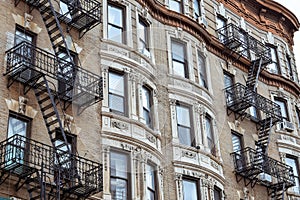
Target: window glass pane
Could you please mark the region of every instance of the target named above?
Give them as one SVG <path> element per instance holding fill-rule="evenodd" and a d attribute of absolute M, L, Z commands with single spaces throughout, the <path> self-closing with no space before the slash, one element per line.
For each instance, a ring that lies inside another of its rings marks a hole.
<path fill-rule="evenodd" d="M 142 89 L 142 93 L 143 107 L 147 109 L 148 110 L 150 110 L 150 92 L 148 88 L 147 90 L 147 88 L 143 86 Z"/>
<path fill-rule="evenodd" d="M 179 125 L 178 126 L 178 132 L 179 142 L 184 145 L 190 146 L 192 145 L 192 141 L 191 137 L 190 128 L 183 127 Z"/>
<path fill-rule="evenodd" d="M 270 47 L 271 53 L 271 55 L 272 63 L 268 65 L 269 68 L 271 72 L 277 74 L 279 73 L 278 69 L 277 60 L 277 53 L 275 48 L 274 47 Z"/>
<path fill-rule="evenodd" d="M 153 189 L 151 190 L 155 190 L 155 170 L 153 166 L 147 165 L 146 166 L 146 175 L 147 187 Z"/>
<path fill-rule="evenodd" d="M 16 29 L 15 38 L 15 45 L 16 45 L 24 41 L 25 41 L 32 44 L 33 42 L 33 37 L 31 35 L 27 34 L 23 31 L 24 32 L 17 30 Z"/>
<path fill-rule="evenodd" d="M 122 43 L 123 40 L 122 29 L 121 29 L 117 27 L 111 26 L 113 25 L 108 25 L 108 38 L 116 42 Z"/>
<path fill-rule="evenodd" d="M 279 99 L 275 99 L 275 101 L 280 107 L 281 113 L 283 118 L 288 119 L 287 110 L 285 101 Z"/>
<path fill-rule="evenodd" d="M 185 77 L 185 67 L 184 63 L 180 63 L 180 62 L 173 61 L 173 70 L 175 75 L 178 75 L 182 77 Z"/>
<path fill-rule="evenodd" d="M 286 157 L 285 159 L 285 163 L 290 166 L 292 167 L 294 176 L 295 177 L 295 181 L 296 185 L 293 188 L 294 192 L 298 193 L 300 192 L 299 175 L 298 168 L 298 164 L 296 158 L 294 158 Z"/>
<path fill-rule="evenodd" d="M 60 14 L 65 15 L 66 15 L 67 18 L 71 19 L 71 16 L 69 12 L 68 5 L 61 1 L 60 2 Z"/>
<path fill-rule="evenodd" d="M 217 187 L 215 187 L 214 190 L 214 200 L 221 200 L 221 190 Z"/>
<path fill-rule="evenodd" d="M 204 58 L 198 53 L 198 68 L 200 76 L 200 82 L 201 86 L 205 87 L 206 89 L 207 87 L 206 81 L 207 83 L 206 76 L 206 70 Z"/>
<path fill-rule="evenodd" d="M 170 10 L 172 10 L 176 12 L 179 12 L 180 14 L 181 10 L 181 5 L 180 1 L 173 0 L 169 0 L 169 6 Z"/>
<path fill-rule="evenodd" d="M 233 80 L 232 76 L 229 75 L 225 73 L 224 76 L 224 84 L 225 88 L 229 87 L 233 85 Z"/>
<path fill-rule="evenodd" d="M 300 128 L 300 111 L 298 107 L 296 107 L 296 115 L 298 124 L 298 128 Z"/>
<path fill-rule="evenodd" d="M 122 96 L 124 96 L 124 76 L 123 74 L 119 74 L 111 72 L 109 72 L 109 92 L 115 94 Z"/>
<path fill-rule="evenodd" d="M 111 172 L 111 176 L 120 177 L 126 179 L 127 179 L 128 168 L 127 164 L 128 165 L 127 161 L 128 157 L 127 155 L 114 152 L 111 152 L 110 157 L 111 155 L 110 162 Z"/>
<path fill-rule="evenodd" d="M 113 94 L 109 94 L 109 108 L 111 109 L 119 112 L 124 113 L 125 109 L 124 111 L 124 97 L 117 96 Z"/>
<path fill-rule="evenodd" d="M 149 190 L 147 190 L 147 200 L 155 200 L 155 193 L 153 191 Z"/>
<path fill-rule="evenodd" d="M 195 200 L 199 199 L 197 197 L 197 185 L 196 181 L 187 180 L 183 180 L 183 199 L 186 200 Z"/>
<path fill-rule="evenodd" d="M 226 25 L 226 21 L 222 18 L 221 17 L 217 17 L 217 22 L 216 20 L 217 24 L 217 29 L 224 27 Z"/>
<path fill-rule="evenodd" d="M 108 5 L 108 23 L 111 24 L 112 24 L 119 27 L 123 27 L 123 18 L 122 20 L 123 14 L 123 10 L 120 8 L 114 7 L 116 6 Z"/>
<path fill-rule="evenodd" d="M 257 111 L 255 107 L 253 106 L 252 105 L 249 109 L 250 113 L 251 116 L 255 118 L 259 117 L 257 115 Z"/>
<path fill-rule="evenodd" d="M 115 200 L 127 200 L 127 181 L 122 179 L 115 178 L 111 178 L 111 189 L 112 199 Z"/>
<path fill-rule="evenodd" d="M 185 53 L 184 49 L 185 45 L 182 44 L 177 42 L 172 41 L 172 56 L 173 60 L 182 61 L 180 62 L 185 62 L 185 58 L 184 51 Z"/>
<path fill-rule="evenodd" d="M 26 138 L 27 123 L 25 122 L 10 116 L 9 118 L 8 131 L 8 138 L 12 136 L 17 134 L 23 136 L 25 136 Z"/>
<path fill-rule="evenodd" d="M 232 138 L 233 152 L 237 152 L 241 150 L 242 149 L 241 138 L 241 137 L 235 134 L 232 134 Z"/>
<path fill-rule="evenodd" d="M 208 145 L 208 146 L 212 151 L 214 146 L 213 136 L 212 129 L 211 118 L 207 116 L 205 118 L 205 126 L 206 124 L 205 128 L 207 137 Z"/>
<path fill-rule="evenodd" d="M 200 15 L 200 9 L 199 0 L 194 0 L 194 17 L 197 19 Z"/>
<path fill-rule="evenodd" d="M 188 107 L 184 107 L 184 106 L 177 105 L 176 107 L 177 117 L 177 123 L 181 125 L 183 125 L 189 127 L 190 127 L 190 111 Z"/>

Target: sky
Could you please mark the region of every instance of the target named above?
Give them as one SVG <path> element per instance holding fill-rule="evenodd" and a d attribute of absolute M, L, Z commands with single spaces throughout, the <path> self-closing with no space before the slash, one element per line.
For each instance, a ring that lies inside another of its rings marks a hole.
<path fill-rule="evenodd" d="M 279 3 L 294 13 L 296 17 L 300 20 L 300 9 L 299 11 L 300 5 L 300 1 L 298 0 L 273 0 Z M 294 36 L 294 52 L 296 61 L 296 65 L 298 70 L 298 75 L 300 75 L 300 30 L 296 32 Z"/>

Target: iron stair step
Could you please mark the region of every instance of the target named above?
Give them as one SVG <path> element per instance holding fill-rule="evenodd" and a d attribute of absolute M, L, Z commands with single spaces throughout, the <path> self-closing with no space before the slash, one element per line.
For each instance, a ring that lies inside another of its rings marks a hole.
<path fill-rule="evenodd" d="M 50 96 L 48 96 L 44 98 L 39 100 L 38 103 L 41 104 L 51 99 Z"/>
<path fill-rule="evenodd" d="M 53 28 L 48 30 L 49 35 L 53 35 L 52 34 L 59 31 L 59 28 L 57 26 L 53 27 Z"/>
<path fill-rule="evenodd" d="M 53 108 L 53 104 L 51 103 L 47 105 L 42 108 L 41 109 L 42 112 L 44 112 L 49 109 L 52 108 Z"/>
<path fill-rule="evenodd" d="M 55 23 L 56 25 L 56 20 L 54 19 L 45 25 L 47 26 L 45 27 L 49 28 L 53 26 Z"/>
<path fill-rule="evenodd" d="M 59 122 L 59 120 L 57 119 L 54 120 L 46 123 L 46 126 L 49 127 Z"/>
<path fill-rule="evenodd" d="M 52 112 L 50 112 L 50 113 L 43 116 L 44 119 L 47 119 L 51 117 L 56 115 L 56 112 L 54 111 Z"/>
<path fill-rule="evenodd" d="M 60 47 L 61 47 L 61 46 L 64 42 L 62 39 L 61 41 L 53 45 L 53 48 L 56 49 Z"/>
<path fill-rule="evenodd" d="M 44 93 L 47 92 L 47 88 L 44 88 L 35 93 L 37 97 L 38 96 L 39 96 Z"/>
<path fill-rule="evenodd" d="M 57 40 L 58 38 L 62 37 L 60 33 L 59 33 L 56 35 L 51 37 L 50 40 L 53 42 Z"/>

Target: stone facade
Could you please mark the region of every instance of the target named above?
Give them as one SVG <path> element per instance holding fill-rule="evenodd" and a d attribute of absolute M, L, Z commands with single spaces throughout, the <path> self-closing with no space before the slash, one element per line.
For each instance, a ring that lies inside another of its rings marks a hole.
<path fill-rule="evenodd" d="M 89 198 L 94 199 L 115 200 L 111 183 L 115 178 L 112 171 L 112 161 L 116 155 L 122 155 L 126 163 L 125 194 L 128 200 L 148 200 L 150 191 L 155 192 L 155 200 L 187 200 L 185 188 L 187 182 L 195 184 L 198 195 L 192 199 L 211 200 L 257 200 L 270 199 L 267 188 L 259 184 L 246 186 L 243 181 L 237 182 L 231 155 L 233 151 L 232 132 L 242 137 L 242 146 L 255 148 L 255 141 L 257 141 L 256 122 L 250 114 L 243 120 L 234 118 L 234 114 L 228 114 L 224 92 L 224 74 L 232 77 L 233 81 L 245 84 L 250 61 L 229 52 L 220 41 L 216 30 L 220 19 L 229 24 L 234 24 L 264 44 L 275 48 L 276 54 L 277 71 L 270 65 L 260 74 L 257 92 L 266 98 L 274 101 L 278 99 L 284 100 L 286 107 L 286 120 L 289 126 L 279 124 L 273 127 L 269 147 L 268 156 L 284 163 L 287 157 L 300 162 L 300 102 L 299 98 L 300 88 L 293 52 L 293 34 L 300 26 L 298 21 L 292 13 L 280 5 L 272 1 L 250 0 L 245 1 L 235 0 L 188 0 L 184 1 L 170 0 L 102 0 L 101 5 L 102 20 L 100 24 L 89 31 L 80 39 L 76 29 L 70 29 L 62 22 L 62 27 L 69 44 L 68 49 L 77 54 L 83 68 L 103 77 L 103 100 L 89 107 L 81 114 L 77 116 L 75 103 L 68 107 L 63 123 L 71 127 L 76 137 L 76 148 L 79 155 L 103 164 L 103 191 Z M 0 76 L 0 141 L 7 139 L 9 116 L 22 116 L 29 120 L 30 128 L 27 136 L 38 141 L 51 145 L 38 103 L 32 90 L 24 94 L 24 85 L 16 81 L 7 89 L 8 80 L 6 76 Z M 2 74 L 6 71 L 6 51 L 14 46 L 16 29 L 28 31 L 35 35 L 36 46 L 48 52 L 53 52 L 47 31 L 38 9 L 32 9 L 22 0 L 16 7 L 13 0 L 0 1 L 1 30 L 0 37 L 0 64 Z M 14 187 L 16 180 L 10 177 L 0 185 L 0 197 L 15 197 L 15 199 L 30 199 L 25 185 L 17 192 Z M 290 199 L 300 199 L 300 188 L 292 187 L 286 192 Z M 149 188 L 149 166 L 153 166 L 155 187 Z M 122 36 L 111 36 L 112 27 L 122 29 Z M 117 12 L 122 13 L 119 26 L 111 17 Z M 58 12 L 61 5 L 58 1 L 52 1 Z M 111 89 L 116 89 L 121 100 L 111 98 L 117 93 Z M 186 140 L 183 129 L 188 132 L 191 142 Z M 146 27 L 146 31 L 141 27 L 141 22 Z M 175 45 L 180 49 L 174 52 Z M 117 76 L 119 82 L 113 83 Z M 145 98 L 145 91 L 150 95 Z M 116 38 L 122 38 L 120 43 Z"/>

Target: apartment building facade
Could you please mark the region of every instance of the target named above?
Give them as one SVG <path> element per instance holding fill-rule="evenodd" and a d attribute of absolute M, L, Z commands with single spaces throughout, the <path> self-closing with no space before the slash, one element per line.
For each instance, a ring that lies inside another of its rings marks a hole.
<path fill-rule="evenodd" d="M 0 196 L 4 199 L 74 199 L 137 200 L 225 200 L 300 199 L 299 175 L 300 89 L 293 48 L 293 35 L 300 25 L 293 13 L 274 1 L 249 0 L 245 1 L 231 0 L 189 0 L 185 1 L 169 0 L 78 0 L 74 1 L 64 0 L 8 0 L 1 2 L 0 62 L 3 75 L 0 79 L 0 145 Z"/>

